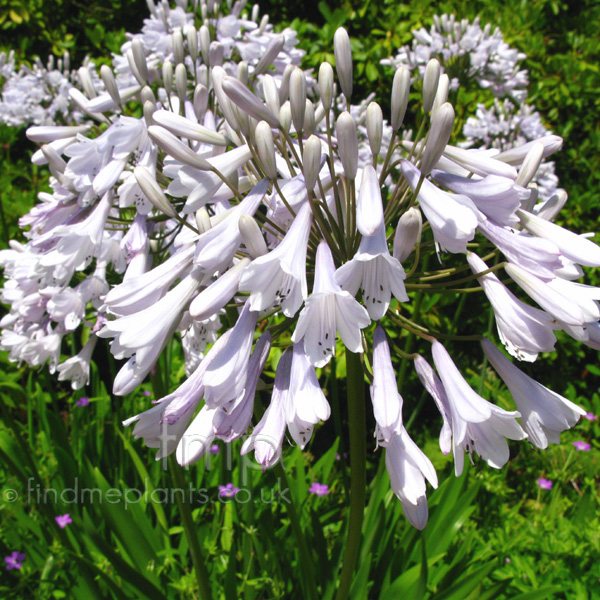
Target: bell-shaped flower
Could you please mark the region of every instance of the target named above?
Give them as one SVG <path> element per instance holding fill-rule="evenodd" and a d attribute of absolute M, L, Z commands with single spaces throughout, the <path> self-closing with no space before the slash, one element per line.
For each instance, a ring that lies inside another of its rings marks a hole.
<path fill-rule="evenodd" d="M 539 352 L 553 352 L 556 339 L 553 330 L 557 328 L 554 318 L 546 312 L 527 305 L 518 299 L 498 278 L 493 272 L 477 278 L 493 308 L 497 327 L 500 338 L 510 354 L 521 360 L 532 362 L 536 359 Z M 475 275 L 488 269 L 487 264 L 476 255 L 468 252 L 467 259 L 472 270 Z"/>
<path fill-rule="evenodd" d="M 270 403 L 262 418 L 253 431 L 251 435 L 244 443 L 240 452 L 242 456 L 254 449 L 256 461 L 265 469 L 272 467 L 278 462 L 281 456 L 283 437 L 285 433 L 286 425 L 284 398 L 289 391 L 290 385 L 292 352 L 284 352 L 278 364 Z"/>
<path fill-rule="evenodd" d="M 509 460 L 509 450 L 506 438 L 517 440 L 525 439 L 527 435 L 516 420 L 520 413 L 506 411 L 490 403 L 474 392 L 461 375 L 448 353 L 440 343 L 435 341 L 432 346 L 433 357 L 446 395 L 446 413 L 451 416 L 455 470 L 457 477 L 462 473 L 464 464 L 464 451 L 478 453 L 491 467 L 500 468 Z M 444 403 L 444 397 L 438 400 Z"/>
<path fill-rule="evenodd" d="M 243 391 L 246 383 L 248 364 L 258 313 L 251 311 L 248 300 L 239 316 L 228 341 L 208 368 L 204 378 L 205 390 L 205 399 L 209 408 L 215 408 L 239 397 Z"/>
<path fill-rule="evenodd" d="M 361 330 L 369 325 L 370 319 L 367 310 L 359 304 L 350 293 L 341 289 L 334 279 L 335 267 L 329 246 L 323 240 L 317 248 L 313 291 L 300 314 L 296 328 L 291 339 L 295 344 L 304 338 L 303 343 L 305 352 L 312 364 L 317 367 L 321 367 L 328 363 L 335 350 L 336 332 L 339 332 L 342 341 L 351 352 L 362 352 Z"/>
<path fill-rule="evenodd" d="M 390 255 L 387 242 L 385 229 L 383 225 L 372 236 L 363 236 L 357 252 L 351 260 L 340 267 L 335 274 L 335 280 L 342 288 L 355 296 L 360 287 L 363 291 L 363 301 L 372 320 L 379 320 L 384 316 L 389 306 L 392 294 L 401 302 L 408 302 L 408 298 L 404 283 L 406 276 L 403 268 L 398 260 Z"/>
<path fill-rule="evenodd" d="M 431 175 L 435 181 L 455 193 L 464 195 L 470 198 L 480 211 L 495 222 L 504 225 L 514 224 L 518 223 L 518 219 L 515 215 L 516 210 L 520 207 L 521 201 L 518 188 L 512 179 L 495 175 L 489 175 L 481 179 L 473 179 L 450 174 L 439 170 L 434 170 Z"/>
<path fill-rule="evenodd" d="M 547 281 L 555 277 L 554 270 L 561 268 L 560 253 L 556 245 L 551 242 L 510 228 L 502 227 L 489 219 L 479 223 L 478 230 L 500 250 L 510 262 L 516 264 L 538 277 Z"/>
<path fill-rule="evenodd" d="M 309 203 L 304 203 L 301 208 L 284 238 L 274 250 L 253 260 L 241 276 L 240 290 L 250 292 L 249 300 L 252 311 L 262 311 L 274 305 L 282 307 L 282 312 L 289 317 L 294 316 L 307 296 L 306 267 L 306 256 L 312 216 Z"/>
<path fill-rule="evenodd" d="M 481 343 L 484 351 L 490 362 L 499 374 L 509 389 L 521 414 L 523 428 L 527 432 L 529 441 L 540 449 L 546 449 L 549 443 L 560 443 L 560 433 L 574 426 L 582 415 L 586 414 L 582 408 L 532 379 L 515 366 L 487 339 L 483 339 Z"/>
<path fill-rule="evenodd" d="M 472 202 L 465 196 L 450 194 L 439 189 L 427 179 L 421 180 L 422 176 L 420 171 L 409 161 L 404 160 L 401 164 L 402 171 L 411 189 L 415 191 L 421 181 L 421 186 L 418 193 L 419 204 L 431 226 L 435 240 L 443 250 L 455 253 L 462 253 L 466 252 L 468 242 L 474 238 L 478 222 L 477 210 Z"/>
<path fill-rule="evenodd" d="M 428 519 L 428 510 L 425 479 L 436 489 L 438 482 L 435 470 L 431 462 L 409 436 L 404 426 L 400 425 L 388 442 L 382 444 L 386 449 L 386 466 L 390 479 L 392 489 L 401 502 L 405 515 L 413 526 L 420 530 L 424 529 Z"/>
<path fill-rule="evenodd" d="M 114 394 L 124 395 L 130 392 L 141 383 L 152 367 L 178 325 L 182 315 L 200 286 L 203 273 L 195 270 L 161 298 L 158 302 L 139 312 L 121 317 L 113 321 L 107 321 L 97 335 L 101 337 L 115 337 L 111 344 L 111 352 L 118 359 L 134 356 L 122 368 L 115 381 Z"/>
<path fill-rule="evenodd" d="M 398 391 L 396 377 L 391 360 L 390 351 L 384 330 L 379 325 L 375 331 L 373 341 L 373 382 L 370 389 L 372 404 L 379 434 L 378 443 L 383 444 L 390 441 L 395 432 L 402 424 L 402 410 L 403 400 Z"/>
<path fill-rule="evenodd" d="M 76 390 L 80 389 L 89 382 L 89 375 L 91 356 L 98 340 L 96 336 L 92 335 L 81 351 L 76 355 L 68 359 L 56 367 L 56 371 L 59 373 L 58 378 L 59 381 L 71 380 L 72 389 Z"/>
<path fill-rule="evenodd" d="M 314 425 L 320 421 L 326 421 L 330 415 L 330 407 L 319 384 L 314 367 L 309 361 L 305 354 L 301 343 L 293 344 L 293 349 L 285 350 L 292 353 L 289 391 L 283 397 L 283 406 L 288 427 L 294 441 L 303 449 L 311 438 Z"/>

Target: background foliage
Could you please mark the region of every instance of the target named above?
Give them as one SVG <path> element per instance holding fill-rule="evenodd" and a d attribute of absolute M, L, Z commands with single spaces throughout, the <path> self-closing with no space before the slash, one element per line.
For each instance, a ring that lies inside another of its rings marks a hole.
<path fill-rule="evenodd" d="M 148 502 L 151 491 L 177 487 L 148 450 L 120 422 L 146 407 L 149 399 L 140 392 L 115 400 L 106 391 L 111 374 L 111 359 L 98 353 L 87 407 L 76 406 L 77 395 L 43 371 L 34 372 L 9 365 L 2 356 L 0 440 L 0 548 L 4 557 L 17 550 L 27 555 L 22 569 L 0 573 L 0 596 L 7 598 L 194 598 L 196 594 L 177 500 Z M 563 443 L 541 454 L 525 444 L 512 446 L 513 461 L 499 472 L 478 464 L 457 480 L 451 474 L 453 467 L 437 446 L 439 420 L 410 376 L 401 389 L 411 411 L 405 415 L 408 429 L 435 464 L 443 484 L 430 497 L 431 519 L 423 535 L 410 528 L 391 492 L 379 453 L 372 454 L 368 472 L 370 498 L 363 531 L 363 546 L 352 598 L 518 599 L 557 598 L 581 600 L 600 598 L 598 557 L 600 550 L 598 421 L 585 421 L 563 436 Z M 529 101 L 537 106 L 548 126 L 566 140 L 556 160 L 557 175 L 571 198 L 560 219 L 571 229 L 582 232 L 595 228 L 599 215 L 600 166 L 599 71 L 600 39 L 597 34 L 600 6 L 592 0 L 574 3 L 551 0 L 447 2 L 414 1 L 409 5 L 386 0 L 290 3 L 276 0 L 260 5 L 278 27 L 290 25 L 299 31 L 300 44 L 307 52 L 305 66 L 316 68 L 324 59 L 333 62 L 332 41 L 336 27 L 346 26 L 353 40 L 357 98 L 374 91 L 386 114 L 392 71 L 378 62 L 411 40 L 411 30 L 431 24 L 433 15 L 445 12 L 499 26 L 509 44 L 526 53 L 530 80 Z M 331 598 L 342 549 L 348 473 L 344 436 L 331 445 L 345 419 L 343 393 L 329 376 L 324 381 L 335 412 L 339 413 L 306 452 L 286 450 L 285 469 L 262 473 L 222 453 L 184 473 L 186 485 L 206 490 L 208 501 L 192 504 L 193 516 L 212 577 L 215 598 L 297 598 L 316 580 L 324 598 Z M 86 55 L 105 58 L 124 41 L 124 30 L 137 31 L 147 13 L 145 2 L 121 0 L 88 2 L 0 0 L 0 46 L 16 49 L 21 60 L 70 50 L 75 65 Z M 46 185 L 46 176 L 29 165 L 30 146 L 21 131 L 4 127 L 0 129 L 0 231 L 2 247 L 18 233 L 17 218 L 33 204 L 37 192 Z M 562 339 L 557 352 L 536 363 L 536 377 L 596 414 L 600 413 L 598 354 Z M 506 409 L 510 396 L 470 347 L 454 344 L 453 353 L 474 387 Z M 139 502 L 74 503 L 39 499 L 44 489 L 73 490 L 75 485 L 107 491 L 138 489 L 148 493 Z M 454 299 L 433 297 L 426 309 L 437 329 L 473 327 L 474 299 L 449 312 Z M 220 502 L 217 487 L 231 482 L 253 494 L 250 502 Z M 475 90 L 461 89 L 459 118 L 465 119 L 482 98 Z M 182 361 L 175 348 L 167 371 L 171 387 L 182 378 Z M 330 485 L 330 494 L 320 499 L 307 491 L 313 480 Z M 577 452 L 571 443 L 579 438 L 592 443 L 591 452 Z M 74 522 L 62 530 L 54 517 L 69 512 Z M 535 482 L 540 476 L 555 482 L 552 490 L 541 490 Z M 489 314 L 479 315 L 479 330 L 487 328 Z M 20 497 L 12 502 L 5 491 L 14 489 Z M 345 369 L 342 359 L 336 365 L 341 376 Z M 286 502 L 288 487 L 295 505 Z"/>

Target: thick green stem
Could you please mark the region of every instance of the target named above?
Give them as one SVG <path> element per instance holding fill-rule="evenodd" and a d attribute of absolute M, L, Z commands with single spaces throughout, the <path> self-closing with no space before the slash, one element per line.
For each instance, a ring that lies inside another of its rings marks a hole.
<path fill-rule="evenodd" d="M 350 454 L 350 474 L 351 478 L 350 499 L 350 511 L 348 523 L 348 531 L 343 559 L 343 565 L 336 600 L 346 600 L 349 595 L 360 547 L 366 495 L 366 417 L 363 368 L 359 355 L 346 350 L 347 388 L 349 420 Z"/>
<path fill-rule="evenodd" d="M 202 600 L 211 600 L 212 596 L 208 572 L 204 560 L 200 546 L 189 503 L 183 500 L 177 492 L 176 497 L 184 531 L 188 542 L 191 557 L 199 590 L 199 598 Z M 172 455 L 169 458 L 169 465 L 172 479 L 176 489 L 185 490 L 185 482 L 183 477 L 181 468 L 175 461 Z"/>

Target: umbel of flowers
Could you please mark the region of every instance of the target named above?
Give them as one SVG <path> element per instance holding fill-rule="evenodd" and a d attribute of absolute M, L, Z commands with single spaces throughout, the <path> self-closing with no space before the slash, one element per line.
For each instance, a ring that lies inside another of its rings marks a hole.
<path fill-rule="evenodd" d="M 125 396 L 145 381 L 170 340 L 180 337 L 186 360 L 186 379 L 146 411 L 125 422 L 161 457 L 174 453 L 182 466 L 198 461 L 218 439 L 228 443 L 247 435 L 241 453 L 252 453 L 265 470 L 281 460 L 285 431 L 303 449 L 331 411 L 317 372 L 345 347 L 348 373 L 358 385 L 348 387 L 350 428 L 361 428 L 355 402 L 367 377 L 376 424 L 375 443 L 384 448 L 392 487 L 412 524 L 422 529 L 427 521 L 426 481 L 437 486 L 436 470 L 406 431 L 388 335 L 417 335 L 423 342 L 417 354 L 406 355 L 442 415 L 441 450 L 454 455 L 456 475 L 462 474 L 465 453 L 478 455 L 492 467 L 501 468 L 509 458 L 508 440 L 526 440 L 540 448 L 559 441 L 560 432 L 574 425 L 585 411 L 527 376 L 526 370 L 540 353 L 554 350 L 557 329 L 600 350 L 600 290 L 578 282 L 585 267 L 600 266 L 600 247 L 552 222 L 567 199 L 563 192 L 540 202 L 531 182 L 542 160 L 559 149 L 563 140 L 551 134 L 506 151 L 461 148 L 450 143 L 455 116 L 437 59 L 429 60 L 424 69 L 421 123 L 404 125 L 411 83 L 408 68 L 399 67 L 391 83 L 391 116 L 386 121 L 377 102 L 353 105 L 352 55 L 346 30 L 338 29 L 334 42 L 336 68 L 324 62 L 316 75 L 302 71 L 293 31 L 275 34 L 267 18 L 237 2 L 227 10 L 215 2 L 150 3 L 151 13 L 140 34 L 132 35 L 112 64 L 95 74 L 87 65 L 78 70 L 80 88 L 70 95 L 85 116 L 77 126 L 31 126 L 26 135 L 42 145 L 33 162 L 49 165 L 51 192 L 40 193 L 40 203 L 21 219 L 25 241 L 0 254 L 7 279 L 1 299 L 12 308 L 2 320 L 1 346 L 15 361 L 48 366 L 77 390 L 87 383 L 92 353 L 99 338 L 109 339 L 114 358 L 124 361 L 115 379 L 113 393 Z M 446 334 L 430 330 L 412 307 L 415 294 L 479 291 L 487 297 L 494 312 L 499 339 L 512 359 L 490 340 L 473 336 L 514 397 L 516 411 L 503 410 L 471 389 L 443 345 Z M 253 426 L 255 390 L 274 343 L 283 348 L 268 407 L 259 422 Z M 82 350 L 61 362 L 61 340 L 76 332 Z M 515 284 L 499 278 L 502 269 Z"/>

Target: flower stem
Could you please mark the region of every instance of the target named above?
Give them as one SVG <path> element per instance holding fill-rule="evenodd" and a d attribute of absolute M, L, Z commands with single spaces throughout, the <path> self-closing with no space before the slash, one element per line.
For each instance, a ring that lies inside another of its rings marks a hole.
<path fill-rule="evenodd" d="M 183 528 L 187 539 L 191 557 L 199 590 L 199 598 L 202 600 L 211 600 L 212 596 L 208 573 L 199 543 L 196 529 L 189 504 L 180 498 L 180 494 L 176 494 L 177 503 L 182 522 Z M 185 489 L 185 482 L 183 478 L 181 468 L 175 461 L 172 455 L 169 458 L 169 465 L 172 479 L 176 489 Z"/>
<path fill-rule="evenodd" d="M 366 496 L 366 417 L 363 368 L 359 355 L 346 350 L 347 388 L 349 420 L 350 454 L 350 474 L 351 478 L 350 495 L 350 511 L 348 525 L 348 530 L 339 587 L 337 593 L 336 600 L 346 600 L 349 596 L 357 559 L 359 553 Z"/>

